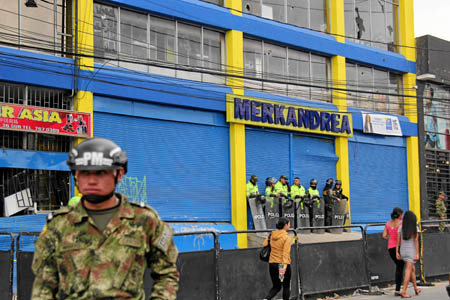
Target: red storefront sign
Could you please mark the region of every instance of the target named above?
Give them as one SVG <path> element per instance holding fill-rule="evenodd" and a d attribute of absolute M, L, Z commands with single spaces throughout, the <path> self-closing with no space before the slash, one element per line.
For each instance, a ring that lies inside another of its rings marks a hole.
<path fill-rule="evenodd" d="M 24 105 L 6 104 L 0 104 L 0 129 L 42 133 L 50 134 L 76 136 L 77 137 L 91 137 L 91 114 L 80 112 L 29 106 Z"/>

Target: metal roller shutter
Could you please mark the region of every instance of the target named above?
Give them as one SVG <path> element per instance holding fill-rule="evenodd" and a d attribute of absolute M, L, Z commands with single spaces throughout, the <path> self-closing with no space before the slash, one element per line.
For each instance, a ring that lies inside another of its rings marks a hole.
<path fill-rule="evenodd" d="M 405 146 L 395 145 L 382 145 L 383 140 L 392 138 L 382 136 L 378 137 L 371 137 L 373 143 L 349 142 L 349 166 L 350 180 L 351 202 L 351 215 L 352 223 L 378 222 L 388 220 L 393 208 L 397 206 L 404 210 L 408 210 L 408 188 L 407 165 L 407 155 Z"/>
<path fill-rule="evenodd" d="M 96 112 L 94 116 L 95 136 L 107 137 L 113 140 L 126 151 L 129 159 L 129 171 L 124 181 L 118 186 L 118 190 L 126 194 L 135 201 L 146 200 L 148 204 L 155 208 L 164 220 L 173 221 L 231 221 L 231 215 L 229 157 L 229 129 L 225 127 L 176 122 L 134 117 Z"/>

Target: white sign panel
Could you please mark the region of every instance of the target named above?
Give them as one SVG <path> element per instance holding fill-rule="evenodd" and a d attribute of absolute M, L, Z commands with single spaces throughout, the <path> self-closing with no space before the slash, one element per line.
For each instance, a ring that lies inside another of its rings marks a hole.
<path fill-rule="evenodd" d="M 33 206 L 33 202 L 31 196 L 30 189 L 28 188 L 19 192 L 6 197 L 4 199 L 5 206 L 4 209 L 5 216 L 11 216 L 21 211 Z"/>
<path fill-rule="evenodd" d="M 402 136 L 402 132 L 399 120 L 396 116 L 392 116 L 379 114 L 371 114 L 363 113 L 363 133 L 371 133 L 376 134 L 398 136 Z"/>

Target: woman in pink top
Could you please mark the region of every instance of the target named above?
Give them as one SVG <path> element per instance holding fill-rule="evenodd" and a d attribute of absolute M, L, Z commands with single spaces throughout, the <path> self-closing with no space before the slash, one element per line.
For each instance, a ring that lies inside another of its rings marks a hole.
<path fill-rule="evenodd" d="M 402 221 L 403 210 L 399 207 L 395 207 L 392 212 L 390 221 L 386 222 L 384 230 L 382 236 L 385 240 L 388 240 L 388 250 L 391 258 L 396 265 L 395 280 L 396 284 L 395 293 L 396 296 L 400 296 L 400 290 L 402 281 L 404 265 L 404 261 L 400 259 L 400 260 L 396 258 L 396 246 L 398 234 L 397 235 L 398 227 L 401 225 Z"/>

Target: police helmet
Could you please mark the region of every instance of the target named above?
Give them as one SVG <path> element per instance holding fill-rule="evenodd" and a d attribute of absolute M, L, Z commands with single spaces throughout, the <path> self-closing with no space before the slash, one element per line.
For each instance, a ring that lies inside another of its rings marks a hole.
<path fill-rule="evenodd" d="M 67 160 L 67 164 L 73 173 L 76 170 L 106 170 L 123 168 L 126 174 L 127 170 L 127 164 L 128 160 L 126 154 L 119 146 L 109 139 L 103 138 L 91 138 L 82 142 L 76 146 L 69 152 L 69 156 Z"/>
<path fill-rule="evenodd" d="M 341 180 L 336 180 L 335 183 L 335 185 L 342 185 L 342 184 Z"/>
<path fill-rule="evenodd" d="M 316 179 L 311 179 L 310 182 L 310 186 L 317 186 L 318 182 Z"/>
<path fill-rule="evenodd" d="M 334 182 L 334 179 L 332 178 L 328 178 L 326 181 L 326 185 L 332 186 Z"/>
<path fill-rule="evenodd" d="M 267 180 L 267 182 L 269 183 L 269 187 L 270 186 L 276 183 L 277 181 L 275 177 L 269 177 Z"/>

